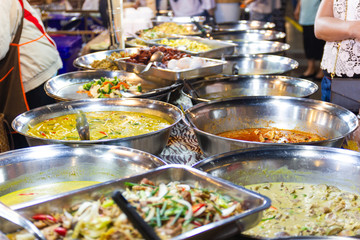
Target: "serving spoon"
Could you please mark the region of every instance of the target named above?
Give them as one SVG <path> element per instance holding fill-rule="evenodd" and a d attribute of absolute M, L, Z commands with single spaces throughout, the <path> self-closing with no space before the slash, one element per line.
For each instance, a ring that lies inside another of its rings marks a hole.
<path fill-rule="evenodd" d="M 151 55 L 149 62 L 146 66 L 140 73 L 140 74 L 144 73 L 148 71 L 152 65 L 153 64 L 156 62 L 161 62 L 164 56 L 164 53 L 160 51 L 157 51 Z"/>
<path fill-rule="evenodd" d="M 152 227 L 146 223 L 144 219 L 137 213 L 135 209 L 124 197 L 121 193 L 120 191 L 115 191 L 112 196 L 112 198 L 114 201 L 119 207 L 126 215 L 130 221 L 146 240 L 160 240 L 160 239 L 155 232 Z"/>
<path fill-rule="evenodd" d="M 46 240 L 45 236 L 42 233 L 33 223 L 6 205 L 1 202 L 0 203 L 0 217 L 1 217 L 17 225 L 22 227 L 32 234 L 36 237 L 36 239 L 42 240 Z"/>
<path fill-rule="evenodd" d="M 90 140 L 90 136 L 89 125 L 85 114 L 82 110 L 78 110 L 77 112 L 76 110 L 76 126 L 79 136 L 81 140 Z"/>

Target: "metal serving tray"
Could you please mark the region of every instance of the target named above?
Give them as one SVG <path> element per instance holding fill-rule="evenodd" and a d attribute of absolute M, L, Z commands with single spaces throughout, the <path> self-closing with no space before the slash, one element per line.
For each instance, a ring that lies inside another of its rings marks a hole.
<path fill-rule="evenodd" d="M 194 32 L 191 34 L 175 34 L 177 33 L 171 34 L 167 33 L 167 34 L 177 36 L 181 35 L 184 36 L 200 36 L 202 33 L 195 24 L 191 23 L 185 23 L 181 24 L 181 23 L 177 25 L 180 25 L 187 29 L 191 30 Z M 151 30 L 153 28 L 147 28 L 149 29 L 144 29 L 136 32 L 135 34 L 139 36 L 140 36 L 141 33 L 144 32 Z M 207 25 L 203 25 L 202 27 L 207 31 L 212 31 L 212 29 L 211 27 Z M 165 33 L 166 35 L 166 32 Z"/>
<path fill-rule="evenodd" d="M 192 79 L 202 77 L 219 74 L 223 71 L 223 66 L 228 62 L 220 60 L 207 58 L 202 58 L 211 64 L 211 65 L 199 68 L 186 70 L 171 70 L 162 68 L 152 67 L 146 72 L 140 75 L 151 76 L 160 78 L 174 81 L 186 79 Z M 142 64 L 133 63 L 127 62 L 123 60 L 117 60 L 118 68 L 128 72 L 133 72 L 139 74 L 146 66 Z"/>
<path fill-rule="evenodd" d="M 145 172 L 165 164 L 160 158 L 145 152 L 130 148 L 120 146 L 102 145 L 85 145 L 69 146 L 60 144 L 24 148 L 0 154 L 0 196 L 26 188 L 46 185 L 59 182 L 74 181 L 92 181 L 103 182 L 116 179 L 123 178 Z M 41 198 L 44 194 L 33 195 L 33 198 Z M 23 200 L 26 201 L 32 196 L 24 196 Z"/>
<path fill-rule="evenodd" d="M 213 40 L 197 37 L 170 37 L 166 39 L 172 40 L 183 39 L 185 39 L 184 38 L 189 40 L 194 41 L 208 45 L 208 46 L 212 49 L 207 51 L 197 52 L 186 50 L 180 50 L 183 52 L 196 56 L 212 58 L 222 58 L 223 56 L 230 55 L 234 54 L 235 50 L 238 45 L 235 43 L 224 41 L 217 40 Z M 163 39 L 157 39 L 149 41 L 151 42 L 158 46 L 168 46 L 160 43 L 160 41 Z"/>
<path fill-rule="evenodd" d="M 125 49 L 118 49 L 103 51 L 87 54 L 77 58 L 74 60 L 73 65 L 78 68 L 96 70 L 90 65 L 96 60 L 101 60 L 105 59 L 110 56 L 113 52 L 125 52 L 129 54 L 132 54 L 137 53 L 138 49 L 136 48 L 127 48 Z M 95 69 L 98 70 L 100 69 Z"/>
<path fill-rule="evenodd" d="M 275 23 L 270 22 L 256 21 L 240 20 L 242 21 L 231 22 L 227 22 L 218 24 L 213 30 L 215 32 L 236 32 L 243 31 L 251 29 L 271 29 L 275 27 Z"/>
<path fill-rule="evenodd" d="M 62 210 L 84 201 L 99 199 L 98 197 L 111 195 L 114 190 L 125 189 L 124 182 L 138 182 L 145 177 L 155 183 L 177 181 L 192 185 L 197 182 L 204 188 L 211 190 L 216 190 L 231 197 L 245 201 L 248 209 L 242 213 L 192 230 L 178 236 L 172 239 L 222 239 L 226 237 L 231 236 L 255 226 L 261 219 L 263 210 L 267 209 L 271 205 L 271 201 L 266 197 L 226 181 L 190 167 L 179 165 L 168 165 L 142 174 L 125 179 L 110 181 L 67 193 L 54 196 L 42 201 L 36 201 L 29 203 L 15 206 L 14 210 L 16 210 L 25 217 L 30 219 L 35 213 L 58 212 L 62 212 Z M 0 221 L 0 230 L 6 234 L 14 231 L 18 228 L 2 219 Z"/>
<path fill-rule="evenodd" d="M 142 78 L 135 74 L 121 71 L 86 70 L 84 71 L 79 71 L 62 74 L 50 79 L 46 82 L 44 87 L 47 95 L 59 101 L 68 101 L 75 100 L 88 99 L 92 98 L 85 93 L 76 93 L 82 85 L 95 79 L 99 79 L 102 77 L 114 78 L 115 76 L 119 78 L 125 78 L 130 83 L 134 85 L 141 84 L 142 88 L 142 92 L 122 92 L 123 97 L 148 98 L 158 100 L 165 99 L 167 95 L 177 88 L 181 84 L 175 84 L 166 80 L 149 76 L 145 78 Z"/>

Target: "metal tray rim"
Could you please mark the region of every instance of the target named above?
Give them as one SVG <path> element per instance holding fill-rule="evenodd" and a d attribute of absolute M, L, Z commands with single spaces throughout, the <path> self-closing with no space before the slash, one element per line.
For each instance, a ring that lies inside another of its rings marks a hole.
<path fill-rule="evenodd" d="M 167 39 L 171 40 L 176 39 L 184 39 L 184 38 L 195 41 L 200 42 L 206 43 L 207 42 L 211 42 L 219 44 L 219 47 L 214 48 L 207 51 L 196 52 L 187 50 L 180 50 L 180 51 L 193 55 L 199 55 L 199 54 L 207 56 L 206 55 L 206 54 L 221 50 L 228 48 L 234 47 L 234 52 L 237 45 L 237 44 L 230 41 L 224 41 L 216 39 L 212 39 L 212 40 L 199 37 L 191 37 L 180 36 L 176 37 L 172 37 L 156 39 L 150 40 L 151 43 L 156 46 L 170 46 L 158 43 L 158 41 L 160 41 L 163 39 Z"/>
<path fill-rule="evenodd" d="M 231 223 L 237 223 L 235 222 L 252 214 L 258 213 L 270 207 L 271 205 L 271 200 L 267 197 L 230 182 L 213 176 L 209 174 L 198 169 L 193 168 L 189 166 L 176 164 L 170 164 L 168 165 L 164 165 L 141 174 L 132 176 L 127 178 L 112 180 L 65 193 L 42 199 L 33 201 L 28 203 L 19 204 L 12 207 L 13 210 L 21 210 L 24 208 L 36 206 L 48 202 L 82 193 L 90 192 L 108 185 L 117 183 L 121 183 L 135 178 L 139 178 L 156 173 L 160 174 L 164 171 L 171 171 L 171 169 L 180 169 L 188 172 L 194 176 L 198 179 L 205 179 L 208 181 L 212 181 L 221 186 L 227 187 L 231 189 L 241 191 L 247 194 L 262 200 L 262 204 L 255 208 L 247 210 L 240 214 L 215 222 L 200 227 L 184 233 L 172 239 L 185 239 L 190 237 L 195 236 L 213 228 L 217 228 L 223 225 Z"/>

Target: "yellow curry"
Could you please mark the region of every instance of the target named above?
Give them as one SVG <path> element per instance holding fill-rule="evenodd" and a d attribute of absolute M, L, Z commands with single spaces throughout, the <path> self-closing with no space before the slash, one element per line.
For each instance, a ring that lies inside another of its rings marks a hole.
<path fill-rule="evenodd" d="M 48 184 L 32 187 L 27 188 L 12 192 L 2 196 L 0 196 L 0 201 L 7 205 L 14 205 L 33 200 L 40 197 L 46 197 L 78 189 L 82 188 L 99 183 L 100 182 L 94 181 L 69 181 L 65 182 L 60 182 L 56 183 Z"/>
<path fill-rule="evenodd" d="M 129 137 L 148 133 L 159 130 L 171 125 L 167 120 L 157 116 L 149 114 L 136 112 L 114 111 L 105 111 L 101 112 L 89 112 L 85 113 L 90 127 L 90 140 L 94 140 L 109 139 Z M 46 120 L 33 126 L 29 126 L 28 134 L 31 136 L 50 139 L 65 140 L 80 140 L 76 127 L 76 114 L 70 114 Z"/>

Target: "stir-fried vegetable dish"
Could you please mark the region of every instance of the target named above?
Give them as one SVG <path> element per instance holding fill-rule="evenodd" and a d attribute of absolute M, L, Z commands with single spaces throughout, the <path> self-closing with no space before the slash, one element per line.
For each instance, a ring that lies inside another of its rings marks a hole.
<path fill-rule="evenodd" d="M 264 212 L 263 220 L 255 227 L 243 233 L 268 238 L 277 238 L 287 236 L 328 235 L 332 235 L 349 236 L 360 235 L 360 200 L 359 195 L 341 190 L 336 187 L 323 184 L 317 185 L 298 183 L 265 183 L 246 186 L 246 187 L 270 198 L 272 202 L 272 206 Z"/>
<path fill-rule="evenodd" d="M 171 22 L 168 22 L 157 25 L 150 29 L 144 30 L 140 33 L 140 37 L 146 40 L 162 38 L 167 37 L 174 35 L 189 35 L 197 33 L 193 30 L 193 24 L 183 25 Z"/>
<path fill-rule="evenodd" d="M 162 129 L 171 125 L 166 119 L 150 114 L 136 112 L 114 111 L 100 111 L 98 112 L 87 112 L 85 113 L 90 129 L 90 140 L 94 140 L 109 139 L 129 137 L 148 133 Z M 29 126 L 28 134 L 31 136 L 50 139 L 65 140 L 80 140 L 76 127 L 76 114 L 70 114 L 54 118 L 49 119 L 39 123 L 34 126 Z"/>
<path fill-rule="evenodd" d="M 140 83 L 136 85 L 133 85 L 126 80 L 127 79 L 122 79 L 115 76 L 113 79 L 105 77 L 101 77 L 100 79 L 96 79 L 90 82 L 86 83 L 80 87 L 78 93 L 87 93 L 89 97 L 96 98 L 119 98 L 123 97 L 122 92 L 131 92 L 135 94 L 142 92 L 142 88 Z"/>
<path fill-rule="evenodd" d="M 99 60 L 94 60 L 90 65 L 92 68 L 97 69 L 114 70 L 118 70 L 118 66 L 111 60 L 115 60 L 121 58 L 127 57 L 131 54 L 124 52 L 114 52 L 107 58 L 106 58 Z"/>
<path fill-rule="evenodd" d="M 174 47 L 180 50 L 184 50 L 194 52 L 202 52 L 211 50 L 211 47 L 206 44 L 197 41 L 186 39 L 187 38 L 179 39 L 171 39 L 163 38 L 165 39 L 161 39 L 158 43 L 169 46 Z"/>
<path fill-rule="evenodd" d="M 290 130 L 274 128 L 251 128 L 229 131 L 217 134 L 218 136 L 230 138 L 240 140 L 260 142 L 275 143 L 292 143 L 311 142 L 325 140 L 325 139 L 313 133 L 296 130 Z"/>
<path fill-rule="evenodd" d="M 163 239 L 168 239 L 204 225 L 241 213 L 244 209 L 241 203 L 232 199 L 228 196 L 202 188 L 195 183 L 195 187 L 177 182 L 171 182 L 167 184 L 161 183 L 156 185 L 151 181 L 145 178 L 139 183 L 126 183 L 127 189 L 123 192 L 123 196 L 135 207 L 137 211 L 149 225 L 153 227 L 158 236 Z M 45 235 L 47 239 L 139 239 L 143 238 L 127 219 L 126 215 L 122 213 L 112 199 L 104 197 L 97 201 L 87 201 L 75 206 L 70 209 L 66 209 L 61 213 L 50 214 L 46 213 L 38 214 L 32 217 L 36 224 Z M 19 232 L 9 235 L 10 239 L 23 239 L 30 234 L 22 232 Z"/>

